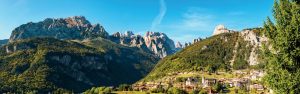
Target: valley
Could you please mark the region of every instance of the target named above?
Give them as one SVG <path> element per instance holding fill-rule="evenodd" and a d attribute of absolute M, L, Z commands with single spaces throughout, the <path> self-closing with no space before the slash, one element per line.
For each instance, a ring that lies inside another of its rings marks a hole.
<path fill-rule="evenodd" d="M 157 32 L 147 32 L 143 38 L 141 35 L 135 35 L 132 31 L 127 31 L 123 34 L 119 32 L 109 35 L 100 24 L 92 25 L 82 16 L 75 16 L 66 18 L 50 19 L 49 18 L 37 23 L 29 23 L 21 26 L 14 30 L 7 44 L 2 46 L 0 60 L 4 66 L 1 69 L 2 79 L 10 81 L 3 84 L 2 91 L 8 91 L 15 89 L 17 93 L 26 90 L 39 90 L 36 92 L 47 92 L 51 91 L 58 92 L 91 92 L 86 90 L 96 86 L 104 90 L 118 90 L 118 86 L 128 83 L 127 90 L 136 91 L 155 93 L 167 93 L 169 89 L 180 90 L 183 92 L 203 92 L 212 93 L 216 92 L 229 93 L 241 93 L 249 92 L 253 93 L 270 92 L 268 88 L 264 86 L 261 80 L 263 75 L 265 74 L 264 69 L 265 65 L 263 62 L 264 58 L 260 56 L 263 46 L 267 44 L 267 39 L 262 33 L 262 28 L 251 28 L 240 31 L 228 30 L 225 26 L 221 25 L 216 26 L 213 36 L 203 39 L 194 39 L 194 43 L 176 44 L 163 33 Z M 46 69 L 39 73 L 35 74 L 44 78 L 36 78 L 37 76 L 33 76 L 34 78 L 27 78 L 30 73 L 41 69 Z M 65 36 L 74 31 L 67 30 L 76 30 L 84 33 L 78 33 L 77 36 Z M 27 87 L 20 84 L 24 83 L 34 86 Z M 15 80 L 9 80 L 16 76 L 20 79 Z M 36 30 L 41 30 L 39 34 Z M 43 79 L 43 83 L 38 81 Z M 47 85 L 42 88 L 42 84 Z M 110 86 L 108 87 L 99 87 L 100 86 Z M 13 87 L 4 87 L 6 86 L 15 86 Z M 50 34 L 47 32 L 55 32 Z M 33 27 L 38 29 L 31 29 Z M 44 28 L 45 26 L 49 29 Z"/>
<path fill-rule="evenodd" d="M 299 94 L 300 90 L 300 5 L 300 0 L 275 0 L 271 3 L 267 0 L 260 1 L 254 0 L 241 2 L 236 0 L 228 1 L 188 1 L 184 3 L 177 1 L 157 0 L 158 5 L 150 1 L 115 1 L 111 0 L 91 1 L 50 1 L 46 0 L 41 4 L 26 0 L 19 0 L 15 2 L 1 1 L 0 14 L 4 14 L 0 18 L 0 93 L 7 94 Z M 154 6 L 159 7 L 158 15 L 153 20 Z M 9 12 L 1 8 L 13 8 Z M 272 4 L 274 9 L 268 9 Z M 244 3 L 251 6 L 247 7 Z"/>

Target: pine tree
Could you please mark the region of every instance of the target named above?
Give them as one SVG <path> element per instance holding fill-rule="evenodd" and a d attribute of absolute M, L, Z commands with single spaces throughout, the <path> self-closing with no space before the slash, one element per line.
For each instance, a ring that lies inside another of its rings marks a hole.
<path fill-rule="evenodd" d="M 273 49 L 266 51 L 267 61 L 268 64 L 266 76 L 265 75 L 264 80 L 269 87 L 277 93 L 282 94 L 294 94 L 300 92 L 300 9 L 299 0 L 275 0 L 273 12 L 274 20 L 275 18 L 275 24 L 268 18 L 264 26 L 265 31 L 267 36 L 270 40 L 270 43 Z"/>

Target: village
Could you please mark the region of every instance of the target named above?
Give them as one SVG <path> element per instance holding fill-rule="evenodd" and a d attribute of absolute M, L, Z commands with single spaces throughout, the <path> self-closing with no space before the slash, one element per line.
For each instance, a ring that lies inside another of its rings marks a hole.
<path fill-rule="evenodd" d="M 217 73 L 219 74 L 213 74 L 209 75 L 204 73 L 186 72 L 176 73 L 172 73 L 168 74 L 168 77 L 165 77 L 159 80 L 154 81 L 150 82 L 140 82 L 132 86 L 134 90 L 143 91 L 149 91 L 154 89 L 161 88 L 166 89 L 170 87 L 174 87 L 190 92 L 194 90 L 198 90 L 200 89 L 205 90 L 208 94 L 217 93 L 221 92 L 212 89 L 216 84 L 220 84 L 222 89 L 221 93 L 230 93 L 234 92 L 237 93 L 237 90 L 244 90 L 244 92 L 250 92 L 250 91 L 255 94 L 259 93 L 266 94 L 268 93 L 265 93 L 270 91 L 264 86 L 260 83 L 261 79 L 264 75 L 263 71 L 253 70 L 249 71 L 235 71 L 230 74 L 229 73 L 221 72 Z"/>

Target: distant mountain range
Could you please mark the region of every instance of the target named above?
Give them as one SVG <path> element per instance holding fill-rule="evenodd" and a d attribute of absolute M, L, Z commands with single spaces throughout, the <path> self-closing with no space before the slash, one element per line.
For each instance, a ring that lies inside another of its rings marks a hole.
<path fill-rule="evenodd" d="M 139 80 L 144 82 L 159 81 L 170 73 L 175 73 L 197 71 L 210 69 L 219 70 L 235 70 L 244 69 L 261 64 L 260 56 L 262 44 L 268 41 L 262 34 L 261 28 L 247 29 L 240 32 L 230 30 L 221 25 L 217 26 L 212 37 L 204 39 L 200 38 L 193 40 L 193 43 L 186 43 L 182 44 L 178 42 L 175 44 L 165 33 L 147 31 L 144 36 L 134 34 L 131 30 L 124 33 L 117 32 L 113 34 L 109 35 L 101 24 L 93 25 L 82 16 L 75 16 L 73 17 L 53 19 L 54 18 L 48 18 L 43 21 L 35 23 L 31 22 L 22 25 L 13 30 L 9 40 L 0 40 L 0 82 L 0 92 L 14 92 L 19 93 L 36 90 L 39 93 L 70 91 L 78 93 L 95 86 L 116 86 L 124 83 L 131 84 Z"/>
<path fill-rule="evenodd" d="M 46 37 L 50 37 L 63 40 L 78 40 L 91 39 L 99 37 L 109 40 L 119 44 L 131 47 L 138 47 L 143 49 L 146 51 L 148 51 L 152 52 L 158 56 L 158 57 L 162 58 L 168 55 L 170 55 L 176 52 L 175 45 L 174 43 L 166 34 L 158 32 L 150 32 L 150 31 L 145 34 L 145 36 L 137 35 L 133 34 L 133 32 L 129 31 L 125 32 L 125 34 L 121 34 L 120 32 L 117 32 L 111 35 L 109 35 L 103 27 L 99 24 L 92 25 L 85 17 L 81 16 L 73 16 L 75 17 L 61 18 L 56 19 L 48 18 L 43 21 L 35 23 L 30 22 L 22 25 L 13 30 L 9 40 L 9 42 L 12 42 L 24 39 L 39 37 L 41 38 Z"/>
<path fill-rule="evenodd" d="M 102 85 L 109 86 L 116 86 L 125 83 L 130 84 L 135 82 L 142 78 L 150 72 L 159 59 L 176 52 L 175 46 L 173 40 L 169 39 L 164 33 L 154 32 L 149 32 L 143 37 L 139 35 L 135 35 L 131 32 L 126 32 L 125 34 L 117 33 L 109 35 L 101 25 L 97 24 L 93 25 L 82 16 L 76 16 L 72 17 L 54 19 L 48 18 L 43 21 L 35 23 L 31 22 L 22 25 L 13 30 L 9 40 L 1 41 L 3 45 L 0 49 L 0 78 L 2 82 L 0 84 L 0 92 L 23 92 L 36 90 L 41 93 L 60 90 L 66 91 L 81 92 L 89 88 Z"/>
<path fill-rule="evenodd" d="M 0 40 L 0 46 L 2 46 L 8 43 L 8 39 L 3 39 L 5 40 Z"/>

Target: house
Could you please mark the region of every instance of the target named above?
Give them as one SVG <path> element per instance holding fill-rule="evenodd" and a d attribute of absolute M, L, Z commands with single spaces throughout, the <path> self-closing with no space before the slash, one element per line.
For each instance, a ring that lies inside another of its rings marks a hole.
<path fill-rule="evenodd" d="M 242 88 L 240 87 L 247 86 L 247 85 L 249 82 L 249 80 L 247 79 L 240 78 L 242 79 L 237 78 L 235 79 L 232 80 L 232 81 L 235 87 Z"/>
<path fill-rule="evenodd" d="M 186 79 L 188 80 L 185 81 L 185 85 L 184 88 L 189 91 L 192 90 L 196 89 L 198 86 L 198 82 L 199 82 L 197 78 L 190 77 Z"/>
<path fill-rule="evenodd" d="M 260 77 L 261 79 L 264 75 L 264 72 L 262 71 L 251 71 L 250 73 L 250 77 L 248 77 L 252 80 L 260 80 Z"/>
<path fill-rule="evenodd" d="M 188 80 L 185 81 L 185 85 L 188 86 L 196 86 L 198 82 L 198 79 L 190 77 L 186 79 Z"/>
<path fill-rule="evenodd" d="M 132 86 L 133 89 L 139 91 L 147 91 L 148 89 L 147 90 L 146 84 L 136 84 Z"/>
<path fill-rule="evenodd" d="M 213 78 L 206 78 L 202 77 L 202 84 L 203 88 L 208 87 L 210 87 L 216 84 L 217 80 Z"/>

